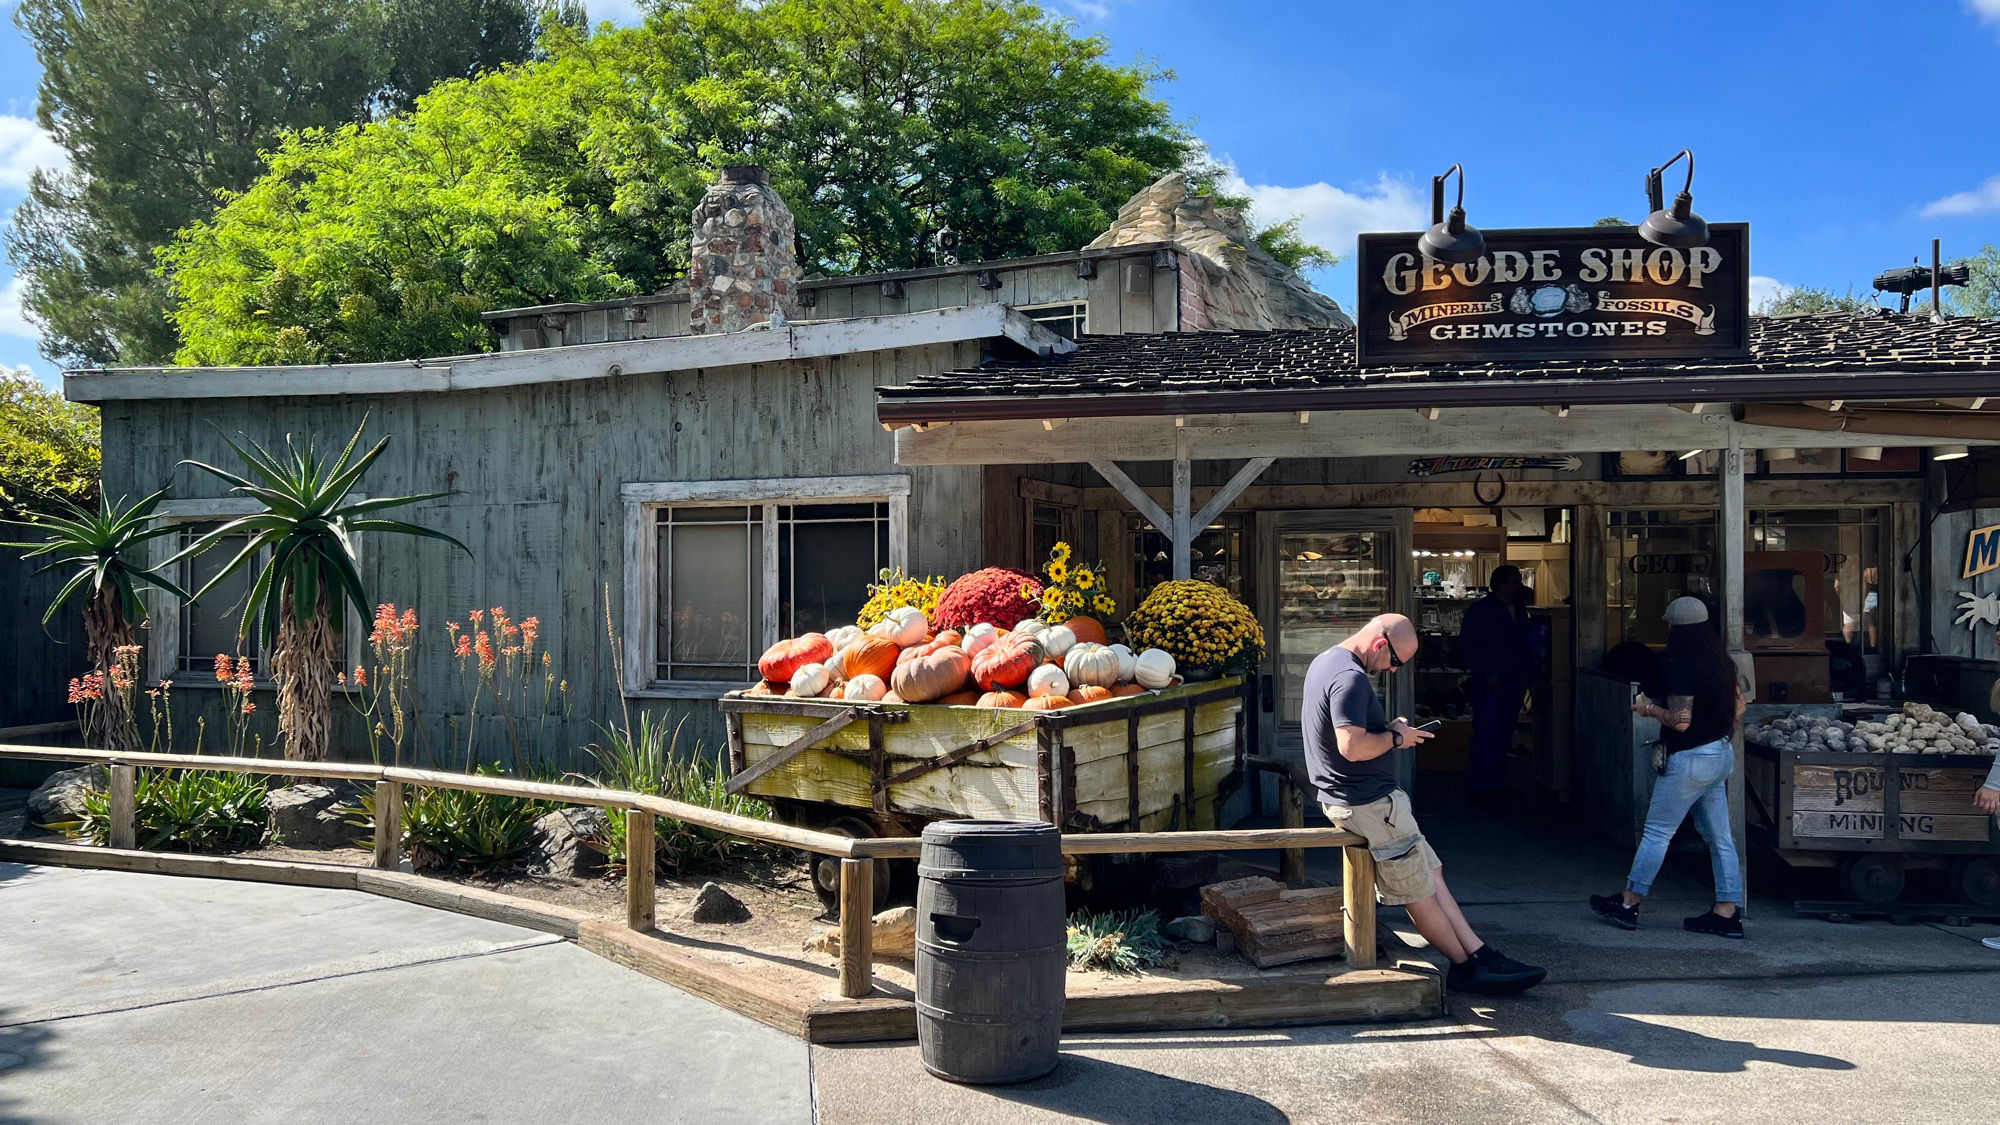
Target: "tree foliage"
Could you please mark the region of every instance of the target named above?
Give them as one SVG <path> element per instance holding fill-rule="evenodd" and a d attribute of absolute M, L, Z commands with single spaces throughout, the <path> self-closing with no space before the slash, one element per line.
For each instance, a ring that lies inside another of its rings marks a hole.
<path fill-rule="evenodd" d="M 43 351 L 57 361 L 94 364 L 166 362 L 176 351 L 171 292 L 154 270 L 154 252 L 183 227 L 212 213 L 218 193 L 244 190 L 265 170 L 261 155 L 288 129 L 335 127 L 408 105 L 438 78 L 469 75 L 528 55 L 539 6 L 523 0 L 21 0 L 14 20 L 32 43 L 42 67 L 37 118 L 68 154 L 67 170 L 37 172 L 8 235 L 9 256 L 24 279 L 24 307 L 44 328 Z"/>
<path fill-rule="evenodd" d="M 1103 230 L 1129 195 L 1188 160 L 1196 148 L 1151 89 L 1165 72 L 1108 64 L 1106 44 L 1015 0 L 676 0 L 658 5 L 642 27 L 586 34 L 554 25 L 543 36 L 544 59 L 431 90 L 410 114 L 371 124 L 304 131 L 279 143 L 268 174 L 183 235 L 166 255 L 180 299 L 181 361 L 202 364 L 393 359 L 486 347 L 480 310 L 656 291 L 685 274 L 690 212 L 720 163 L 760 162 L 796 214 L 801 263 L 809 270 L 841 275 L 931 264 L 929 238 L 944 226 L 958 233 L 962 258 L 995 258 L 1075 249 Z M 1284 249 L 1297 230 L 1281 226 L 1272 241 Z"/>
<path fill-rule="evenodd" d="M 1883 307 L 1870 297 L 1856 294 L 1851 287 L 1844 293 L 1838 294 L 1829 289 L 1809 286 L 1785 288 L 1776 296 L 1761 302 L 1754 311 L 1762 315 L 1779 316 L 1834 313 L 1873 314 Z"/>
<path fill-rule="evenodd" d="M 101 463 L 98 412 L 94 408 L 65 401 L 59 392 L 49 390 L 25 370 L 0 371 L 0 518 L 16 517 L 30 512 L 53 513 L 68 503 L 88 507 L 95 502 Z"/>

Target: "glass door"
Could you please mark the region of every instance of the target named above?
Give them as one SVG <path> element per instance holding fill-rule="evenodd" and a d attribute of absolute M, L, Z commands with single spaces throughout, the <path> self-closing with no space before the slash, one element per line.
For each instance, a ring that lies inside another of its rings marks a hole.
<path fill-rule="evenodd" d="M 1384 612 L 1408 612 L 1409 511 L 1383 511 L 1262 512 L 1260 522 L 1264 576 L 1260 609 L 1266 629 L 1268 650 L 1261 694 L 1265 708 L 1265 752 L 1293 760 L 1303 759 L 1300 713 L 1305 675 L 1313 659 Z M 1410 678 L 1398 675 L 1377 681 L 1388 715 L 1409 714 Z M 1409 773 L 1408 755 L 1398 754 L 1398 776 Z"/>

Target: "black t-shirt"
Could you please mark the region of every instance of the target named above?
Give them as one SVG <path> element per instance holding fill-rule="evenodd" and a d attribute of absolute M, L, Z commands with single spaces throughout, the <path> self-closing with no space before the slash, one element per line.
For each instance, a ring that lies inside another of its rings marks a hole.
<path fill-rule="evenodd" d="M 1688 696 L 1692 698 L 1692 715 L 1687 731 L 1678 731 L 1663 723 L 1661 740 L 1668 752 L 1677 752 L 1729 737 L 1735 724 L 1734 667 L 1727 671 L 1670 657 L 1663 666 L 1661 691 L 1666 698 L 1658 700 L 1664 707 L 1672 696 Z"/>
<path fill-rule="evenodd" d="M 1396 787 L 1393 753 L 1360 762 L 1349 761 L 1339 753 L 1335 733 L 1340 726 L 1356 726 L 1375 734 L 1390 729 L 1371 679 L 1353 653 L 1337 646 L 1319 655 L 1310 666 L 1304 682 L 1301 722 L 1308 773 L 1323 804 L 1350 807 L 1364 805 L 1389 795 Z"/>

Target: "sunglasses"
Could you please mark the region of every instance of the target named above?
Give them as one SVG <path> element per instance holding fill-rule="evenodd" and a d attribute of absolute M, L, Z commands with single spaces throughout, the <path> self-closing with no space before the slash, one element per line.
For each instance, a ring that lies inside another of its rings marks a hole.
<path fill-rule="evenodd" d="M 1390 668 L 1392 672 L 1398 670 L 1409 662 L 1402 659 L 1397 655 L 1396 648 L 1393 640 L 1385 635 L 1384 639 L 1387 647 Z"/>

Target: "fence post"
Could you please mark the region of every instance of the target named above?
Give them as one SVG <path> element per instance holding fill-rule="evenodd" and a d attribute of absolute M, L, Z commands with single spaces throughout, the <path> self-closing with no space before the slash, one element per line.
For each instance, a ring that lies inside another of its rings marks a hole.
<path fill-rule="evenodd" d="M 1281 775 L 1280 788 L 1280 804 L 1281 826 L 1288 829 L 1305 828 L 1304 794 L 1294 779 Z M 1306 851 L 1302 848 L 1280 849 L 1280 880 L 1290 886 L 1302 886 L 1306 880 Z"/>
<path fill-rule="evenodd" d="M 375 783 L 374 826 L 374 867 L 386 870 L 400 870 L 404 796 L 402 782 L 379 780 Z"/>
<path fill-rule="evenodd" d="M 109 805 L 110 819 L 109 846 L 116 849 L 136 849 L 136 768 L 114 760 L 109 765 Z"/>
<path fill-rule="evenodd" d="M 627 809 L 626 814 L 626 857 L 628 892 L 628 925 L 632 930 L 643 932 L 653 929 L 655 924 L 655 841 L 656 829 L 654 813 L 645 810 Z"/>
<path fill-rule="evenodd" d="M 1350 968 L 1370 968 L 1377 964 L 1376 923 L 1377 906 L 1375 861 L 1367 846 L 1343 847 L 1344 941 Z"/>
<path fill-rule="evenodd" d="M 872 941 L 874 860 L 866 858 L 842 858 L 840 865 L 840 938 L 839 991 L 842 996 L 851 998 L 867 996 L 873 991 L 872 968 Z"/>

